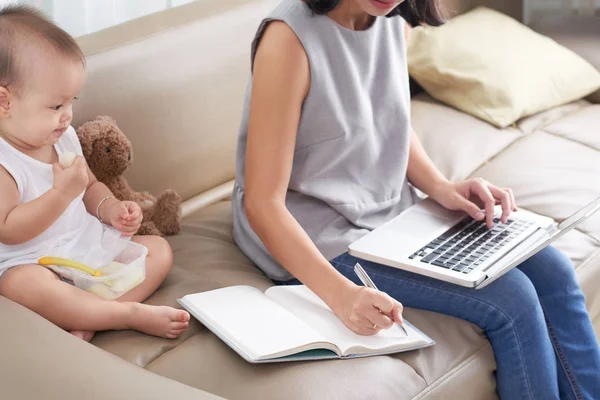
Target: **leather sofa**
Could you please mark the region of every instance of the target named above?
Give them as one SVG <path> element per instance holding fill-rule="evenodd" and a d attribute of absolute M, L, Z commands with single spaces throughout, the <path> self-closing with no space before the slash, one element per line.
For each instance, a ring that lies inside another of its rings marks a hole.
<path fill-rule="evenodd" d="M 273 283 L 242 254 L 232 239 L 231 205 L 228 199 L 234 177 L 234 158 L 244 90 L 249 73 L 249 45 L 260 20 L 277 4 L 277 0 L 203 0 L 78 38 L 88 58 L 88 79 L 76 105 L 74 127 L 98 115 L 111 115 L 133 143 L 134 161 L 127 178 L 136 189 L 157 193 L 172 187 L 184 197 L 182 233 L 168 238 L 174 250 L 174 268 L 163 286 L 146 302 L 177 306 L 176 299 L 186 294 L 241 284 L 266 289 Z M 496 399 L 493 350 L 481 329 L 467 322 L 430 312 L 407 308 L 404 315 L 438 343 L 433 347 L 397 355 L 350 360 L 258 365 L 249 364 L 194 319 L 179 340 L 160 339 L 132 331 L 100 332 L 89 345 L 19 305 L 0 297 L 0 397 L 4 399 L 219 399 L 320 399 L 473 400 Z M 600 194 L 600 105 L 583 99 L 520 120 L 513 126 L 502 130 L 435 101 L 424 92 L 412 97 L 412 122 L 431 158 L 450 180 L 479 176 L 499 185 L 513 188 L 519 206 L 559 220 Z M 573 260 L 597 334 L 600 330 L 600 214 L 556 243 Z M 454 1 L 448 4 L 455 14 L 482 2 Z M 521 8 L 504 9 L 504 2 L 489 0 L 486 4 L 510 13 Z M 598 54 L 599 47 L 586 53 Z"/>

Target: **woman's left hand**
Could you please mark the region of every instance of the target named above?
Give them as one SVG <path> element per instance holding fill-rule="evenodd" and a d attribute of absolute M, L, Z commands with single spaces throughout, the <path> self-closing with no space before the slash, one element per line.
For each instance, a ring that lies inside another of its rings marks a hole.
<path fill-rule="evenodd" d="M 494 206 L 498 204 L 502 204 L 502 215 L 500 219 L 505 224 L 511 212 L 517 211 L 514 195 L 510 188 L 500 188 L 480 178 L 473 178 L 458 182 L 451 182 L 447 181 L 439 185 L 435 190 L 430 193 L 430 197 L 449 210 L 464 211 L 476 220 L 480 221 L 486 218 L 487 227 L 493 227 L 494 210 Z M 480 210 L 485 209 L 485 214 Z"/>

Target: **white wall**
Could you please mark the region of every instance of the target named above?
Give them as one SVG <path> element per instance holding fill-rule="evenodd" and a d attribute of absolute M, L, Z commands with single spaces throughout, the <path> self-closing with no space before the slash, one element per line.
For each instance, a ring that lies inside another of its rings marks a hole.
<path fill-rule="evenodd" d="M 525 0 L 525 8 L 524 12 L 525 16 L 525 23 L 531 23 L 541 16 L 551 13 L 579 14 L 584 15 L 600 15 L 600 0 Z"/>
<path fill-rule="evenodd" d="M 160 11 L 194 1 L 202 0 L 0 0 L 0 6 L 10 3 L 20 3 L 32 5 L 41 9 L 59 25 L 73 36 L 79 36 L 152 13 Z"/>

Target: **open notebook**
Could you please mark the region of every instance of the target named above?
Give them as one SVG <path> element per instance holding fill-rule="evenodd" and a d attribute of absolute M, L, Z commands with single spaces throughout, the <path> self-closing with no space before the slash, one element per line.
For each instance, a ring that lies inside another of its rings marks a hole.
<path fill-rule="evenodd" d="M 305 286 L 273 286 L 264 293 L 257 289 L 249 286 L 234 286 L 185 296 L 177 301 L 217 336 L 249 362 L 254 363 L 293 361 L 335 358 L 352 358 L 394 353 L 416 349 L 433 345 L 434 341 L 405 320 L 404 325 L 408 333 L 407 337 L 397 325 L 371 336 L 362 336 L 354 333 L 346 327 L 320 298 Z"/>

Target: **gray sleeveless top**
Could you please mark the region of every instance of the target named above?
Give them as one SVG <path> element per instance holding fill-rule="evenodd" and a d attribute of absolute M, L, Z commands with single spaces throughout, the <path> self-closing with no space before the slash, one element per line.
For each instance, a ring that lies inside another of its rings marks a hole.
<path fill-rule="evenodd" d="M 303 105 L 298 129 L 290 181 L 286 198 L 286 206 L 326 258 L 330 260 L 347 251 L 348 245 L 414 203 L 414 193 L 406 178 L 410 135 L 410 100 L 403 21 L 400 17 L 377 18 L 366 31 L 354 31 L 343 27 L 326 16 L 314 14 L 302 0 L 285 0 L 261 23 L 252 46 L 252 62 L 258 44 L 268 23 L 274 20 L 283 21 L 293 30 L 305 49 L 309 60 L 311 86 Z M 245 254 L 273 280 L 287 280 L 293 277 L 269 253 L 248 223 L 244 208 L 245 161 L 251 87 L 251 78 L 248 84 L 237 150 L 236 179 L 232 201 L 235 241 Z"/>

